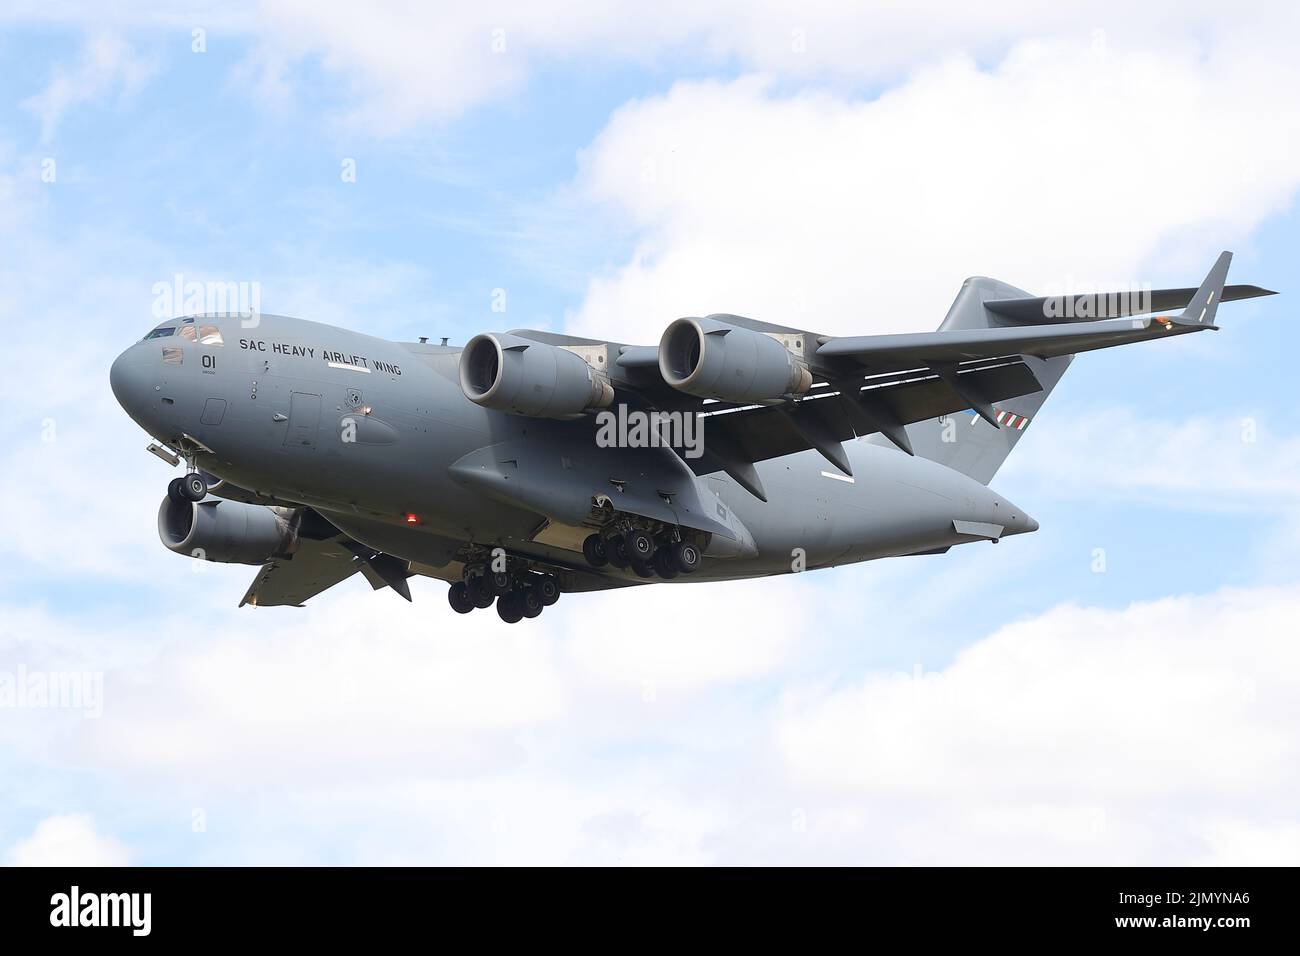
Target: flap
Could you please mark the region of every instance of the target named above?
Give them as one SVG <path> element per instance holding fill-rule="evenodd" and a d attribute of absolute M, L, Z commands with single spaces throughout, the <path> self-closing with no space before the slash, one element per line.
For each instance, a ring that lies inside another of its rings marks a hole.
<path fill-rule="evenodd" d="M 347 539 L 340 535 L 326 540 L 301 539 L 298 551 L 288 557 L 272 559 L 263 565 L 240 603 L 241 607 L 247 604 L 261 607 L 274 606 L 301 606 L 309 599 L 346 579 L 360 569 L 353 554 L 346 546 Z"/>

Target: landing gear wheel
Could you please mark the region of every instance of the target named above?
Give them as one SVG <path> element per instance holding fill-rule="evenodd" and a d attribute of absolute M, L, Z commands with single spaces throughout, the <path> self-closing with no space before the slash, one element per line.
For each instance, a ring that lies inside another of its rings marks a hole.
<path fill-rule="evenodd" d="M 511 586 L 511 578 L 508 572 L 503 571 L 499 572 L 492 572 L 484 575 L 485 588 L 495 597 L 502 595 L 509 591 Z"/>
<path fill-rule="evenodd" d="M 672 546 L 672 556 L 678 570 L 685 574 L 694 573 L 700 565 L 701 557 L 699 549 L 695 544 L 685 541 L 680 541 Z"/>
<path fill-rule="evenodd" d="M 669 580 L 678 576 L 679 572 L 670 548 L 662 547 L 654 552 L 653 563 L 654 569 L 660 577 Z"/>
<path fill-rule="evenodd" d="M 466 583 L 467 596 L 475 608 L 484 609 L 488 607 L 493 603 L 494 597 L 489 591 L 485 584 L 485 578 L 481 576 L 476 576 L 469 579 Z"/>
<path fill-rule="evenodd" d="M 191 502 L 184 490 L 184 478 L 178 477 L 173 479 L 169 482 L 167 492 L 168 498 L 174 502 L 181 504 L 187 504 Z"/>
<path fill-rule="evenodd" d="M 607 557 L 608 563 L 618 569 L 627 569 L 631 563 L 622 534 L 613 534 L 606 540 Z"/>
<path fill-rule="evenodd" d="M 528 587 L 521 592 L 517 592 L 520 596 L 522 604 L 522 611 L 523 617 L 531 619 L 538 617 L 545 606 L 537 588 L 533 587 Z"/>
<path fill-rule="evenodd" d="M 510 624 L 517 623 L 523 616 L 524 610 L 519 592 L 510 591 L 497 598 L 496 605 L 498 614 L 503 621 Z"/>
<path fill-rule="evenodd" d="M 642 578 L 651 578 L 655 576 L 654 568 L 651 565 L 641 561 L 632 561 L 631 566 L 636 575 Z"/>
<path fill-rule="evenodd" d="M 584 557 L 591 567 L 601 567 L 609 563 L 609 557 L 605 541 L 597 534 L 591 534 L 584 540 L 582 548 Z"/>
<path fill-rule="evenodd" d="M 201 474 L 194 472 L 184 475 L 182 489 L 185 496 L 190 501 L 197 502 L 203 499 L 208 494 L 208 486 Z"/>
<path fill-rule="evenodd" d="M 552 606 L 558 601 L 561 593 L 558 582 L 554 576 L 546 575 L 535 585 L 544 606 Z"/>
<path fill-rule="evenodd" d="M 475 606 L 468 596 L 466 586 L 463 582 L 455 582 L 448 590 L 448 601 L 453 610 L 460 614 L 469 613 Z"/>
<path fill-rule="evenodd" d="M 648 533 L 640 529 L 633 529 L 624 536 L 625 545 L 628 557 L 634 562 L 650 562 L 654 551 L 654 540 Z"/>

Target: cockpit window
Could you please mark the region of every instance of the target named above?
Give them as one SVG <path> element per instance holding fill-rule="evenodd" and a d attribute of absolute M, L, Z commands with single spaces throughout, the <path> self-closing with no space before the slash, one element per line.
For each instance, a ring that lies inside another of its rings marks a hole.
<path fill-rule="evenodd" d="M 195 317 L 186 317 L 176 320 L 172 320 L 172 324 L 162 325 L 152 330 L 145 336 L 145 340 L 174 336 L 183 340 L 209 346 L 224 346 L 224 338 L 218 326 L 210 323 L 196 323 Z"/>

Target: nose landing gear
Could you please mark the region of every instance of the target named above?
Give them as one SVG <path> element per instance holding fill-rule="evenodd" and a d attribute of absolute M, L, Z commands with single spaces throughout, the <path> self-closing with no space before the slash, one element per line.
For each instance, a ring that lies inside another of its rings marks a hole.
<path fill-rule="evenodd" d="M 174 479 L 169 483 L 167 494 L 170 499 L 179 503 L 196 502 L 201 501 L 208 493 L 208 485 L 202 475 L 196 472 L 192 472 L 182 477 Z"/>
<path fill-rule="evenodd" d="M 167 493 L 170 499 L 178 503 L 198 502 L 207 496 L 209 489 L 206 477 L 198 470 L 196 460 L 198 450 L 188 442 L 181 442 L 178 447 L 178 453 L 169 457 L 163 449 L 156 445 L 151 445 L 149 449 L 165 461 L 175 466 L 183 455 L 187 468 L 187 473 L 182 477 L 174 479 L 169 483 Z M 205 446 L 201 446 L 201 450 L 209 450 Z"/>

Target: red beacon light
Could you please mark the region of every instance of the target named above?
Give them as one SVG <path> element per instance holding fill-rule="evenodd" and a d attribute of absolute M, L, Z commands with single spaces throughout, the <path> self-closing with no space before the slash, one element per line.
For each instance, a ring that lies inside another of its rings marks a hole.
<path fill-rule="evenodd" d="M 415 525 L 419 524 L 420 519 L 415 513 L 409 512 L 405 516 L 405 522 L 409 525 Z"/>

